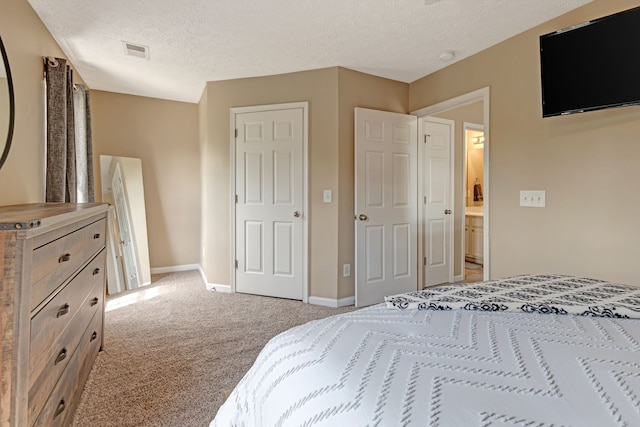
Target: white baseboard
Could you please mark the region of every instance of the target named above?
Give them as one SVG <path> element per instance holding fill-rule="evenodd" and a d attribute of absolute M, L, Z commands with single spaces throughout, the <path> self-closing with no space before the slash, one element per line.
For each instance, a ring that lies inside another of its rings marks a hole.
<path fill-rule="evenodd" d="M 200 265 L 198 265 L 197 268 L 199 271 L 202 279 L 204 283 L 207 290 L 227 293 L 231 293 L 231 286 L 229 285 L 217 284 L 213 283 L 209 283 L 205 274 L 204 271 Z"/>
<path fill-rule="evenodd" d="M 310 304 L 323 306 L 335 308 L 353 305 L 355 304 L 355 297 L 350 297 L 339 299 L 333 299 L 329 298 L 317 297 L 310 296 L 308 299 L 308 303 Z"/>
<path fill-rule="evenodd" d="M 226 293 L 231 293 L 231 287 L 228 285 L 217 284 L 205 282 L 205 286 L 207 290 Z"/>
<path fill-rule="evenodd" d="M 151 268 L 151 274 L 162 274 L 167 273 L 187 271 L 194 270 L 201 270 L 200 265 L 198 264 L 189 264 L 185 265 L 181 265 L 165 267 Z"/>
<path fill-rule="evenodd" d="M 462 280 L 464 280 L 464 276 L 462 275 L 457 275 L 459 276 L 454 276 L 454 282 L 464 281 Z"/>

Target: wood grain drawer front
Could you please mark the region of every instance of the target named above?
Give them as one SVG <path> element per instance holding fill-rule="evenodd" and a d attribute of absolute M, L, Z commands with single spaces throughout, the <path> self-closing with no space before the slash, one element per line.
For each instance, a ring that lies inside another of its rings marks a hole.
<path fill-rule="evenodd" d="M 99 349 L 102 338 L 102 315 L 98 313 L 83 334 L 79 344 L 72 356 L 65 370 L 55 386 L 51 394 L 36 419 L 29 418 L 27 423 L 31 426 L 55 427 L 69 425 L 81 395 L 85 383 Z"/>
<path fill-rule="evenodd" d="M 31 277 L 31 283 L 30 310 L 34 309 L 93 255 L 105 245 L 105 219 L 102 219 L 72 232 L 35 249 L 33 253 L 33 267 Z"/>
<path fill-rule="evenodd" d="M 67 365 L 77 347 L 83 332 L 95 316 L 102 316 L 104 290 L 102 281 L 94 283 L 93 287 L 87 295 L 81 306 L 69 324 L 64 330 L 58 340 L 46 351 L 45 356 L 35 362 L 35 366 L 29 377 L 29 418 L 33 419 L 39 413 L 57 381 Z M 97 256 L 104 262 L 106 251 Z"/>
<path fill-rule="evenodd" d="M 41 310 L 31 319 L 31 328 L 29 362 L 29 372 L 31 373 L 39 361 L 46 357 L 48 351 L 59 338 L 61 333 L 74 318 L 78 312 L 82 311 L 87 322 L 91 317 L 91 313 L 96 311 L 102 299 L 102 288 L 104 281 L 105 250 L 103 250 Z M 88 298 L 91 292 L 95 293 L 96 286 L 101 294 L 95 302 L 96 294 Z"/>
<path fill-rule="evenodd" d="M 37 364 L 29 379 L 28 409 L 29 413 L 28 416 L 32 421 L 39 414 L 51 393 L 58 380 L 61 376 L 68 364 L 77 349 L 84 332 L 95 319 L 96 316 L 101 318 L 102 301 L 94 306 L 93 317 L 84 318 L 84 313 L 80 312 L 69 326 L 64 331 L 60 339 L 50 350 L 47 354 L 47 357 Z M 89 296 L 87 301 L 93 297 Z"/>

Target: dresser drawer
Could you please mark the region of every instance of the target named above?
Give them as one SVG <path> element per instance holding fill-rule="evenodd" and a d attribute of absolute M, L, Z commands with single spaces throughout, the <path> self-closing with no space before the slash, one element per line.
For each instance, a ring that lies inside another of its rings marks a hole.
<path fill-rule="evenodd" d="M 93 318 L 89 326 L 82 335 L 79 345 L 71 357 L 67 366 L 36 419 L 28 418 L 28 424 L 32 426 L 55 427 L 69 425 L 81 395 L 81 390 L 90 372 L 102 340 L 102 313 L 97 313 Z"/>
<path fill-rule="evenodd" d="M 78 345 L 82 334 L 92 320 L 93 316 L 102 316 L 104 290 L 102 281 L 95 284 L 87 295 L 77 312 L 53 346 L 46 349 L 45 354 L 41 359 L 35 361 L 36 365 L 29 377 L 29 418 L 33 419 L 39 413 L 57 381 L 67 365 Z M 105 250 L 98 256 L 104 263 Z M 94 283 L 88 280 L 87 284 Z"/>
<path fill-rule="evenodd" d="M 71 232 L 61 237 L 55 238 L 59 232 L 51 232 L 50 237 L 56 239 L 33 250 L 33 267 L 31 277 L 30 309 L 33 310 L 76 270 L 105 245 L 105 229 L 106 221 L 104 218 Z M 41 239 L 46 240 L 47 234 Z"/>
<path fill-rule="evenodd" d="M 48 303 L 31 319 L 31 328 L 29 362 L 29 373 L 32 373 L 37 363 L 46 357 L 47 352 L 59 338 L 62 332 L 76 316 L 80 311 L 87 320 L 91 318 L 90 312 L 94 312 L 102 301 L 105 269 L 105 250 L 103 250 Z"/>

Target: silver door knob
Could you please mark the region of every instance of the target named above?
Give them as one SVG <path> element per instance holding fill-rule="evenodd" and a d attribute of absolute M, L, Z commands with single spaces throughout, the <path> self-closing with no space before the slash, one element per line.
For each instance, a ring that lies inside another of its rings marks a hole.
<path fill-rule="evenodd" d="M 293 215 L 295 218 L 299 218 L 301 215 L 299 211 L 295 211 Z"/>
<path fill-rule="evenodd" d="M 364 214 L 360 214 L 358 217 L 360 221 L 366 221 L 368 220 L 368 216 Z"/>
<path fill-rule="evenodd" d="M 448 215 L 452 213 L 452 211 L 448 209 L 447 209 L 443 212 Z"/>

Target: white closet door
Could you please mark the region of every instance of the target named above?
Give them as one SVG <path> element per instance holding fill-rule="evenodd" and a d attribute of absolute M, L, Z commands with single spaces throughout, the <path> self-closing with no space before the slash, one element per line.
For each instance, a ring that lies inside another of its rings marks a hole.
<path fill-rule="evenodd" d="M 241 113 L 234 115 L 237 134 L 235 146 L 236 170 L 236 258 L 237 262 L 236 279 L 236 291 L 240 292 L 301 300 L 303 296 L 303 237 L 304 205 L 303 170 L 304 124 L 302 108 Z"/>

